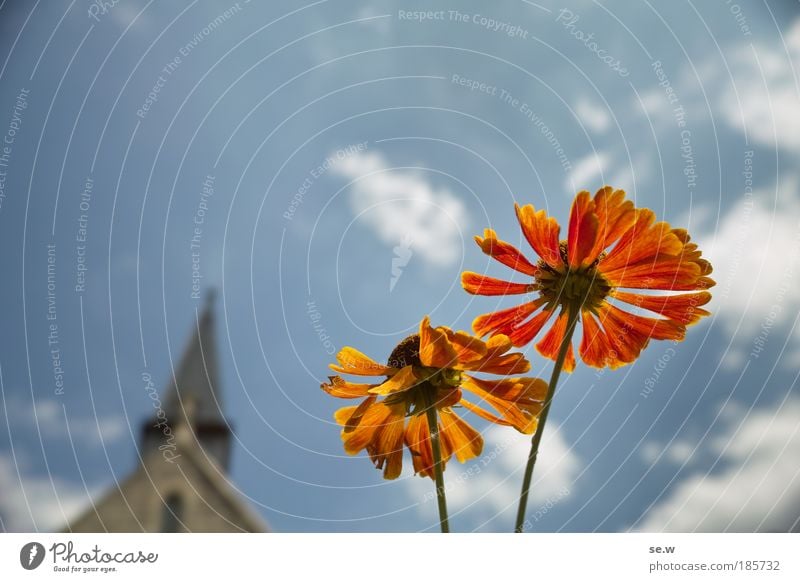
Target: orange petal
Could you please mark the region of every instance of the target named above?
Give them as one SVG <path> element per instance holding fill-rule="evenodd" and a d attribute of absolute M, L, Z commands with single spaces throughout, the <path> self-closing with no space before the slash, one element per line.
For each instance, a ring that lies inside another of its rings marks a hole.
<path fill-rule="evenodd" d="M 485 357 L 487 353 L 487 348 L 486 343 L 477 338 L 462 331 L 453 332 L 449 330 L 445 330 L 450 343 L 456 351 L 458 362 L 462 364 L 479 360 Z"/>
<path fill-rule="evenodd" d="M 543 379 L 529 377 L 506 378 L 501 380 L 486 380 L 470 376 L 466 380 L 464 386 L 473 392 L 477 389 L 483 393 L 487 393 L 504 400 L 518 402 L 543 402 L 546 396 L 548 385 Z"/>
<path fill-rule="evenodd" d="M 586 261 L 593 262 L 602 251 L 615 243 L 632 225 L 636 217 L 636 212 L 632 201 L 625 200 L 625 192 L 621 190 L 614 190 L 610 186 L 606 186 L 597 191 L 594 198 L 596 212 L 599 224 L 599 229 L 595 244 Z"/>
<path fill-rule="evenodd" d="M 691 293 L 671 295 L 642 295 L 615 290 L 610 293 L 614 298 L 632 305 L 658 313 L 667 318 L 685 324 L 697 323 L 702 317 L 709 315 L 708 311 L 699 307 L 706 304 L 711 300 L 711 294 L 707 292 Z"/>
<path fill-rule="evenodd" d="M 686 329 L 684 325 L 675 321 L 662 319 L 658 319 L 640 316 L 622 310 L 610 304 L 606 304 L 605 308 L 609 317 L 613 318 L 622 326 L 633 329 L 649 338 L 660 340 L 669 340 L 680 341 L 684 339 Z"/>
<path fill-rule="evenodd" d="M 499 418 L 477 405 L 471 403 L 462 398 L 461 403 L 464 407 L 481 417 L 494 423 L 511 426 L 525 434 L 530 434 L 534 432 L 538 422 L 538 418 L 542 408 L 542 402 L 514 402 L 505 400 L 480 390 L 474 384 L 468 387 L 466 382 L 464 387 L 479 396 L 483 401 L 491 406 L 500 414 Z"/>
<path fill-rule="evenodd" d="M 368 384 L 350 383 L 338 376 L 329 376 L 330 384 L 322 383 L 321 388 L 330 395 L 341 398 L 356 398 L 368 396 L 369 389 L 376 385 Z"/>
<path fill-rule="evenodd" d="M 590 313 L 582 312 L 583 333 L 579 351 L 581 357 L 586 364 L 596 368 L 603 368 L 607 366 L 616 368 L 617 358 L 612 356 L 612 347 L 607 338 L 605 333 L 600 327 L 594 316 Z"/>
<path fill-rule="evenodd" d="M 529 320 L 519 325 L 509 333 L 509 338 L 515 347 L 521 347 L 528 344 L 536 337 L 543 327 L 553 314 L 553 309 L 543 309 L 542 311 Z"/>
<path fill-rule="evenodd" d="M 458 355 L 455 349 L 449 340 L 446 329 L 442 327 L 433 328 L 430 324 L 430 320 L 427 315 L 422 321 L 419 328 L 420 342 L 420 350 L 419 355 L 421 363 L 425 366 L 439 368 L 446 368 L 455 365 L 458 361 Z"/>
<path fill-rule="evenodd" d="M 625 265 L 612 271 L 602 270 L 603 276 L 615 287 L 662 290 L 695 290 L 708 288 L 701 282 L 703 278 L 698 263 L 683 261 L 678 257 L 662 257 L 656 260 L 649 260 L 633 265 Z"/>
<path fill-rule="evenodd" d="M 447 441 L 449 450 L 455 455 L 457 460 L 462 463 L 477 457 L 481 454 L 483 447 L 483 440 L 482 435 L 447 407 L 440 411 L 442 440 Z"/>
<path fill-rule="evenodd" d="M 479 336 L 483 336 L 489 333 L 496 332 L 507 334 L 516 326 L 526 319 L 541 305 L 541 300 L 536 300 L 512 307 L 494 312 L 483 314 L 476 317 L 472 324 L 474 332 Z"/>
<path fill-rule="evenodd" d="M 386 421 L 376 434 L 372 442 L 367 448 L 373 462 L 378 469 L 383 469 L 385 479 L 395 479 L 400 475 L 402 468 L 403 444 L 405 420 L 405 406 L 401 403 L 389 406 L 391 412 Z"/>
<path fill-rule="evenodd" d="M 654 213 L 648 209 L 640 209 L 636 220 L 620 239 L 617 244 L 602 261 L 603 271 L 611 271 L 661 256 L 676 256 L 680 254 L 683 248 L 683 244 L 678 236 L 672 230 L 669 224 L 665 222 L 654 223 L 655 217 Z"/>
<path fill-rule="evenodd" d="M 360 415 L 356 412 L 348 421 L 341 435 L 344 442 L 344 448 L 347 453 L 352 455 L 356 454 L 370 444 L 375 437 L 377 431 L 383 427 L 391 413 L 391 409 L 382 402 L 366 402 L 361 404 L 367 404 L 366 410 Z"/>
<path fill-rule="evenodd" d="M 516 214 L 524 235 L 531 246 L 542 259 L 551 267 L 558 268 L 563 265 L 560 253 L 559 239 L 560 227 L 555 219 L 547 216 L 544 210 L 535 211 L 533 205 L 520 206 L 515 204 Z"/>
<path fill-rule="evenodd" d="M 528 275 L 533 276 L 538 272 L 537 267 L 528 261 L 516 247 L 504 241 L 498 239 L 494 230 L 490 229 L 485 229 L 483 238 L 478 236 L 474 237 L 476 242 L 483 252 L 497 260 L 501 263 L 513 269 Z"/>
<path fill-rule="evenodd" d="M 350 347 L 345 347 L 336 355 L 339 365 L 331 364 L 329 367 L 335 371 L 355 375 L 375 376 L 386 375 L 391 375 L 397 371 L 393 368 L 379 364 L 367 356 L 355 349 Z"/>
<path fill-rule="evenodd" d="M 490 352 L 486 357 L 476 362 L 463 366 L 463 370 L 476 371 L 487 373 L 504 375 L 517 374 L 521 374 L 530 370 L 530 362 L 526 359 L 522 353 L 506 353 L 499 355 Z"/>
<path fill-rule="evenodd" d="M 413 465 L 415 474 L 426 476 L 433 478 L 434 474 L 433 465 L 434 465 L 431 441 L 427 421 L 426 414 L 424 413 L 412 415 L 406 428 L 405 435 L 405 442 L 411 452 Z M 443 465 L 450 458 L 446 447 L 442 447 Z"/>
<path fill-rule="evenodd" d="M 462 286 L 469 294 L 490 296 L 522 294 L 530 292 L 534 287 L 530 284 L 514 283 L 502 280 L 468 271 L 464 271 L 461 278 Z"/>
<path fill-rule="evenodd" d="M 544 356 L 555 361 L 557 357 L 563 339 L 566 331 L 568 320 L 568 316 L 566 311 L 562 310 L 556 321 L 539 343 L 536 344 L 536 349 Z M 574 354 L 571 341 L 565 359 L 563 369 L 568 372 L 573 372 L 575 365 Z"/>
<path fill-rule="evenodd" d="M 580 191 L 573 202 L 571 209 L 568 232 L 568 242 L 567 249 L 570 268 L 576 268 L 590 263 L 597 257 L 591 258 L 590 256 L 598 236 L 599 222 L 595 210 L 595 205 L 588 191 Z"/>
<path fill-rule="evenodd" d="M 419 382 L 418 378 L 414 375 L 413 367 L 409 365 L 404 367 L 383 383 L 369 389 L 369 393 L 384 396 L 394 393 L 402 392 L 411 388 Z"/>

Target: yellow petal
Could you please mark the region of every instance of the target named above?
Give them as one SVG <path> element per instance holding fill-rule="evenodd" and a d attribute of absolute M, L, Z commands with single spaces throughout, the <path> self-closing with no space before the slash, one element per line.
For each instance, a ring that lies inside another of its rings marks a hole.
<path fill-rule="evenodd" d="M 418 383 L 418 380 L 414 374 L 412 366 L 405 366 L 385 382 L 369 389 L 370 393 L 384 396 L 409 389 Z"/>

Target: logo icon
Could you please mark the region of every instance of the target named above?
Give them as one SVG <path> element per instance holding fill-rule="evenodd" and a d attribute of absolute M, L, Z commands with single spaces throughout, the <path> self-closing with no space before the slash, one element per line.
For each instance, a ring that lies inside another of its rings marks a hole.
<path fill-rule="evenodd" d="M 27 570 L 33 570 L 40 566 L 45 557 L 45 549 L 43 545 L 37 542 L 29 542 L 23 546 L 20 552 L 20 562 L 23 568 Z"/>

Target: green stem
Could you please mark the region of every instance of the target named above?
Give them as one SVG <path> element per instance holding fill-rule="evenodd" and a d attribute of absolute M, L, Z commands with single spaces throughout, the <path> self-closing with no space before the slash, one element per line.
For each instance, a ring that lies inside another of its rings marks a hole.
<path fill-rule="evenodd" d="M 524 533 L 526 509 L 533 472 L 537 457 L 540 444 L 555 391 L 572 338 L 580 312 L 579 308 L 568 309 L 568 320 L 565 334 L 559 349 L 540 416 L 537 429 L 533 437 L 524 476 L 515 526 L 515 533 Z"/>
<path fill-rule="evenodd" d="M 440 438 L 436 409 L 433 403 L 429 390 L 424 390 L 425 398 L 426 413 L 434 461 L 434 472 L 440 523 L 442 533 L 449 533 L 449 526 L 444 483 Z"/>

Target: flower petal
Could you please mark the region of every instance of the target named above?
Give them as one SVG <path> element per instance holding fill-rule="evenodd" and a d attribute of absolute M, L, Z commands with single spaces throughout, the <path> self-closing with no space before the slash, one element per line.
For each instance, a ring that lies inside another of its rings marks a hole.
<path fill-rule="evenodd" d="M 422 413 L 411 415 L 405 433 L 405 442 L 411 453 L 415 474 L 434 478 L 434 463 L 430 435 L 426 415 L 423 411 Z M 442 464 L 444 465 L 450 457 L 450 451 L 448 446 L 442 446 Z M 441 438 L 439 444 L 445 444 Z"/>
<path fill-rule="evenodd" d="M 490 405 L 500 414 L 499 418 L 481 407 L 462 398 L 461 403 L 464 407 L 479 416 L 494 423 L 511 426 L 525 434 L 530 434 L 534 432 L 538 423 L 538 418 L 542 408 L 542 403 L 530 401 L 515 402 L 502 399 L 480 389 L 477 384 L 470 382 L 464 382 L 463 387 L 480 397 L 482 401 Z"/>
<path fill-rule="evenodd" d="M 423 366 L 439 368 L 444 368 L 451 367 L 458 362 L 458 354 L 448 338 L 447 329 L 442 327 L 433 328 L 430 324 L 430 319 L 426 316 L 422 321 L 419 328 L 420 342 L 419 358 Z"/>
<path fill-rule="evenodd" d="M 485 357 L 487 353 L 487 348 L 486 343 L 475 337 L 463 331 L 453 332 L 449 329 L 445 331 L 450 343 L 456 351 L 458 362 L 462 364 L 475 361 Z"/>
<path fill-rule="evenodd" d="M 351 383 L 346 381 L 339 376 L 329 376 L 330 383 L 322 383 L 321 388 L 326 392 L 332 396 L 342 398 L 358 398 L 368 396 L 368 391 L 376 385 L 370 384 Z"/>
<path fill-rule="evenodd" d="M 498 239 L 495 231 L 491 229 L 484 229 L 484 237 L 475 236 L 475 241 L 484 253 L 492 257 L 501 263 L 511 268 L 527 275 L 534 276 L 538 270 L 517 248 L 509 243 Z"/>
<path fill-rule="evenodd" d="M 672 230 L 669 224 L 665 222 L 655 223 L 655 215 L 650 209 L 639 209 L 636 220 L 622 236 L 619 241 L 602 261 L 603 272 L 611 271 L 649 259 L 653 260 L 660 256 L 678 256 L 683 248 L 683 244 L 678 236 Z"/>
<path fill-rule="evenodd" d="M 547 216 L 544 210 L 535 211 L 531 204 L 521 207 L 515 203 L 516 214 L 524 235 L 531 246 L 542 259 L 551 267 L 558 268 L 563 265 L 561 260 L 559 240 L 560 227 L 555 219 Z"/>
<path fill-rule="evenodd" d="M 481 454 L 483 447 L 483 439 L 481 434 L 448 408 L 440 409 L 441 429 L 442 440 L 448 441 L 449 450 L 455 455 L 457 460 L 462 463 L 477 457 Z"/>
<path fill-rule="evenodd" d="M 465 385 L 470 387 L 474 393 L 476 389 L 483 393 L 487 393 L 504 400 L 516 402 L 543 402 L 546 396 L 548 386 L 546 381 L 532 377 L 520 377 L 506 378 L 499 380 L 487 380 L 469 376 Z"/>
<path fill-rule="evenodd" d="M 571 209 L 568 232 L 568 240 L 567 251 L 570 268 L 577 268 L 591 263 L 595 258 L 589 258 L 597 240 L 599 225 L 598 217 L 595 212 L 595 204 L 588 191 L 580 191 L 574 199 Z"/>
<path fill-rule="evenodd" d="M 355 349 L 350 347 L 345 347 L 336 355 L 339 365 L 331 364 L 329 367 L 335 371 L 346 374 L 372 376 L 391 375 L 395 373 L 396 369 L 379 364 L 367 356 Z"/>
<path fill-rule="evenodd" d="M 615 368 L 622 364 L 613 356 L 612 347 L 605 333 L 601 328 L 595 318 L 591 313 L 585 311 L 582 313 L 583 333 L 579 351 L 582 359 L 588 365 L 597 368 L 603 368 L 607 366 Z"/>
<path fill-rule="evenodd" d="M 347 453 L 352 455 L 356 454 L 368 446 L 373 440 L 378 430 L 382 428 L 392 412 L 390 407 L 381 402 L 376 402 L 372 399 L 368 399 L 357 408 L 366 407 L 362 410 L 357 410 L 347 421 L 341 435 L 344 444 L 344 448 Z"/>
<path fill-rule="evenodd" d="M 632 225 L 636 217 L 636 211 L 632 201 L 625 199 L 625 190 L 615 190 L 609 186 L 605 186 L 595 193 L 594 202 L 599 224 L 599 228 L 594 247 L 586 259 L 590 263 L 597 259 L 601 252 L 616 242 Z"/>
<path fill-rule="evenodd" d="M 556 360 L 563 339 L 566 331 L 568 320 L 568 315 L 566 310 L 562 310 L 556 321 L 539 343 L 535 345 L 540 354 L 552 360 Z M 572 372 L 575 367 L 575 361 L 571 341 L 564 362 L 563 369 L 568 372 Z"/>
<path fill-rule="evenodd" d="M 552 309 L 543 309 L 542 311 L 527 321 L 519 325 L 509 333 L 509 337 L 515 347 L 521 347 L 531 342 L 538 334 L 555 311 Z"/>
<path fill-rule="evenodd" d="M 528 293 L 533 290 L 533 286 L 529 284 L 515 283 L 502 280 L 468 271 L 464 271 L 461 278 L 462 286 L 468 293 L 476 295 L 494 296 L 499 295 L 511 295 Z"/>
<path fill-rule="evenodd" d="M 667 318 L 685 324 L 691 324 L 695 323 L 705 316 L 710 315 L 708 311 L 699 307 L 706 304 L 711 300 L 711 294 L 707 292 L 690 293 L 669 295 L 644 295 L 625 292 L 613 289 L 611 296 L 626 303 L 658 313 Z"/>
<path fill-rule="evenodd" d="M 404 367 L 383 383 L 369 389 L 369 393 L 379 395 L 385 396 L 407 390 L 413 387 L 419 382 L 418 378 L 414 375 L 413 367 L 410 365 Z"/>
<path fill-rule="evenodd" d="M 385 479 L 396 479 L 400 475 L 402 468 L 403 444 L 405 420 L 405 406 L 402 403 L 388 406 L 390 413 L 382 427 L 378 430 L 371 444 L 367 448 L 370 456 L 377 469 L 383 469 Z"/>
<path fill-rule="evenodd" d="M 523 304 L 493 312 L 480 315 L 474 319 L 472 324 L 473 330 L 478 336 L 483 336 L 490 333 L 496 332 L 504 334 L 508 334 L 511 330 L 522 322 L 534 312 L 541 305 L 541 301 L 538 299 Z"/>

